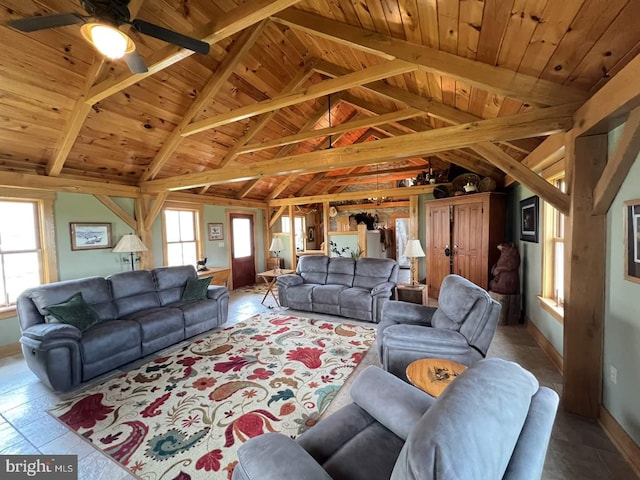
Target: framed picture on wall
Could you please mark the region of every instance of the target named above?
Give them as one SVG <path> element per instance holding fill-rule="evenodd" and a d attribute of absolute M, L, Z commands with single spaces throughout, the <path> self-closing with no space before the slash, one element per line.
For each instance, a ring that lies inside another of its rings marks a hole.
<path fill-rule="evenodd" d="M 625 201 L 625 278 L 636 283 L 640 283 L 640 199 Z"/>
<path fill-rule="evenodd" d="M 103 249 L 112 248 L 111 229 L 111 223 L 92 223 L 72 222 L 70 225 L 71 249 L 74 251 L 80 250 Z"/>
<path fill-rule="evenodd" d="M 223 229 L 223 223 L 208 223 L 208 239 L 211 241 L 220 240 L 224 240 Z"/>
<path fill-rule="evenodd" d="M 539 196 L 533 196 L 520 201 L 520 240 L 529 242 L 538 243 L 539 233 Z"/>

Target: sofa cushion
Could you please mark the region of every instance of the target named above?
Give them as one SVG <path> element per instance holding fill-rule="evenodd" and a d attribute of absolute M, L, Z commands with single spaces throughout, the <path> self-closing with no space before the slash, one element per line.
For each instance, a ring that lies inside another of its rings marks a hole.
<path fill-rule="evenodd" d="M 304 283 L 319 284 L 326 284 L 329 257 L 322 255 L 309 255 L 300 257 L 297 268 L 297 272 L 303 279 Z"/>
<path fill-rule="evenodd" d="M 185 328 L 192 326 L 196 324 L 217 318 L 218 310 L 217 302 L 208 300 L 203 300 L 201 301 L 194 301 L 186 303 L 180 302 L 172 305 L 173 307 L 178 308 L 182 311 L 184 319 L 184 324 Z"/>
<path fill-rule="evenodd" d="M 338 257 L 338 258 L 329 258 L 328 272 L 326 284 L 331 284 L 342 285 L 350 288 L 353 284 L 355 270 L 355 260 L 352 258 L 344 258 Z"/>
<path fill-rule="evenodd" d="M 207 297 L 207 290 L 210 283 L 213 277 L 206 277 L 204 278 L 197 278 L 195 279 L 191 278 L 187 279 L 183 292 L 181 296 L 181 301 L 186 302 L 205 300 Z"/>
<path fill-rule="evenodd" d="M 140 327 L 136 322 L 124 320 L 111 320 L 98 323 L 85 331 L 80 342 L 83 361 L 85 363 L 92 363 L 106 360 L 122 351 L 129 349 L 134 349 L 140 346 L 141 338 Z"/>
<path fill-rule="evenodd" d="M 179 302 L 186 283 L 189 278 L 196 279 L 196 273 L 195 268 L 191 265 L 183 265 L 185 266 L 161 267 L 152 270 L 161 304 L 162 306 Z"/>
<path fill-rule="evenodd" d="M 365 288 L 352 287 L 341 291 L 339 300 L 341 315 L 356 319 L 372 321 L 373 317 L 373 298 L 370 294 L 369 290 Z"/>
<path fill-rule="evenodd" d="M 99 321 L 98 315 L 84 300 L 81 292 L 78 292 L 66 301 L 61 303 L 47 306 L 46 309 L 58 322 L 74 326 L 83 331 Z"/>
<path fill-rule="evenodd" d="M 328 284 L 326 285 L 319 285 L 315 287 L 312 291 L 312 301 L 314 305 L 321 304 L 328 304 L 339 305 L 340 301 L 340 293 L 348 288 L 350 288 L 343 285 L 338 285 Z"/>
<path fill-rule="evenodd" d="M 538 389 L 538 382 L 532 374 L 516 364 L 498 359 L 487 359 L 472 366 L 448 386 L 418 422 L 408 438 L 397 460 L 391 480 L 415 480 L 427 478 L 451 478 L 470 479 L 503 478 L 504 474 L 529 412 L 532 397 Z"/>
<path fill-rule="evenodd" d="M 116 318 L 116 312 L 112 300 L 108 282 L 103 277 L 92 277 L 88 278 L 57 282 L 36 287 L 31 290 L 31 298 L 33 302 L 42 316 L 47 316 L 46 306 L 56 304 L 65 301 L 77 292 L 81 292 L 85 301 L 97 314 L 100 320 L 108 320 Z"/>
<path fill-rule="evenodd" d="M 156 290 L 153 276 L 151 271 L 143 270 L 124 272 L 112 275 L 107 279 L 111 286 L 113 296 L 118 312 L 120 318 L 126 317 L 132 313 L 142 311 L 161 306 Z"/>
<path fill-rule="evenodd" d="M 293 308 L 297 308 L 292 305 L 306 305 L 305 310 L 310 310 L 312 305 L 312 293 L 314 288 L 319 285 L 306 283 L 299 285 L 287 288 L 287 298 L 289 305 Z"/>
<path fill-rule="evenodd" d="M 397 264 L 395 260 L 391 259 L 363 258 L 356 262 L 355 274 L 353 286 L 364 288 L 370 290 L 377 285 L 384 282 L 391 281 L 395 283 L 397 279 Z"/>

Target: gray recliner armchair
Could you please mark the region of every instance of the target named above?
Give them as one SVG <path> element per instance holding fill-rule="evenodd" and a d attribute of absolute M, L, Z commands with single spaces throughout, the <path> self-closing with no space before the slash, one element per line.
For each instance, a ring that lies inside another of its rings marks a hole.
<path fill-rule="evenodd" d="M 382 307 L 381 320 L 377 328 L 378 353 L 384 369 L 403 379 L 406 379 L 405 368 L 415 360 L 423 358 L 439 358 L 452 360 L 468 366 L 485 357 L 496 329 L 501 307 L 485 290 L 460 276 L 451 274 L 445 278 L 441 286 L 438 308 L 397 301 L 389 301 Z"/>
<path fill-rule="evenodd" d="M 354 382 L 351 392 L 353 402 L 315 425 L 295 440 L 281 434 L 269 433 L 250 439 L 238 449 L 238 463 L 233 472 L 233 480 L 431 480 L 540 480 L 558 403 L 556 391 L 540 386 L 532 374 L 515 363 L 495 358 L 480 360 L 454 380 L 436 400 L 432 397 L 377 367 L 368 367 Z"/>

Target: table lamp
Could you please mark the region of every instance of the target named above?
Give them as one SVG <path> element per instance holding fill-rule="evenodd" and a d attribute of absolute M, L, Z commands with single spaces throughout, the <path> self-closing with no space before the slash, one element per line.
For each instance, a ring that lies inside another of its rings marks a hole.
<path fill-rule="evenodd" d="M 111 252 L 118 253 L 130 253 L 130 258 L 132 269 L 135 270 L 135 261 L 139 261 L 139 256 L 134 261 L 134 252 L 143 252 L 147 251 L 147 247 L 145 246 L 137 235 L 133 234 L 128 234 L 123 236 L 115 247 Z M 125 256 L 124 261 L 130 261 Z"/>
<path fill-rule="evenodd" d="M 418 239 L 410 239 L 407 244 L 403 255 L 410 259 L 410 268 L 411 282 L 412 286 L 417 284 L 415 277 L 416 276 L 415 259 L 419 257 L 424 257 L 425 254 Z"/>
<path fill-rule="evenodd" d="M 276 258 L 276 267 L 274 270 L 279 273 L 280 269 L 279 254 L 281 250 L 283 250 L 284 247 L 282 241 L 280 237 L 274 236 L 272 239 L 271 246 L 270 244 L 269 250 L 271 251 L 275 254 Z"/>

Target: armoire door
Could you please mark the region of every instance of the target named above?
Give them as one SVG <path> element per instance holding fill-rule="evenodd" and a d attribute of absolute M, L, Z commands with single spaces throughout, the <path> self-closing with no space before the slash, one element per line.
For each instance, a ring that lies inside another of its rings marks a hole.
<path fill-rule="evenodd" d="M 441 284 L 443 280 L 451 271 L 451 264 L 450 266 L 452 248 L 451 239 L 451 228 L 450 205 L 434 206 L 430 208 L 429 228 L 430 232 L 429 236 L 428 259 L 428 271 L 427 280 L 429 296 L 434 298 L 438 298 Z"/>
<path fill-rule="evenodd" d="M 484 272 L 484 267 L 482 251 L 483 239 L 483 202 L 454 205 L 453 218 L 452 240 L 453 248 L 453 267 L 452 272 L 468 279 L 479 286 L 486 288 L 486 276 Z"/>

